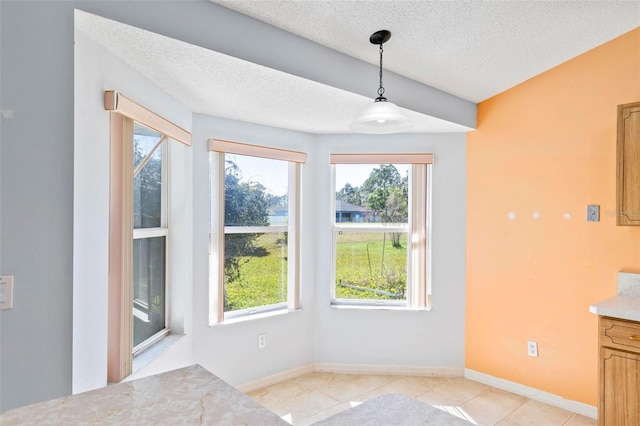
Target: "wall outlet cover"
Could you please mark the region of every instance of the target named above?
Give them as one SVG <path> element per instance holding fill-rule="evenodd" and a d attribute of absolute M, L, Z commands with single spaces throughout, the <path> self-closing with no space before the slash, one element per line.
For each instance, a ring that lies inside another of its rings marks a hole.
<path fill-rule="evenodd" d="M 266 348 L 266 334 L 260 334 L 258 337 L 258 349 L 262 349 Z"/>
<path fill-rule="evenodd" d="M 0 276 L 0 309 L 13 309 L 13 290 L 14 276 Z"/>
<path fill-rule="evenodd" d="M 587 221 L 590 222 L 598 222 L 600 219 L 600 206 L 598 205 L 588 205 L 587 208 Z"/>

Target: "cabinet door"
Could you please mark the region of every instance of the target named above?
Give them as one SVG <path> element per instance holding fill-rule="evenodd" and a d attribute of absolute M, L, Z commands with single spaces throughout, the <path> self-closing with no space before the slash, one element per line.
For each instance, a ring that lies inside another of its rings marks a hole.
<path fill-rule="evenodd" d="M 601 347 L 600 360 L 600 400 L 598 418 L 598 425 L 609 426 L 635 426 L 640 425 L 640 355 Z"/>
<path fill-rule="evenodd" d="M 617 162 L 617 225 L 640 225 L 640 102 L 618 106 Z"/>

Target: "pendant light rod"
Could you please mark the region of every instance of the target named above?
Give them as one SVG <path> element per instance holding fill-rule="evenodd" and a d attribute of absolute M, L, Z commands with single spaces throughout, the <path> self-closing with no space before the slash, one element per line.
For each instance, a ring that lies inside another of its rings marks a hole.
<path fill-rule="evenodd" d="M 390 39 L 391 33 L 387 30 L 380 30 L 370 35 L 370 43 L 373 44 L 379 45 L 379 52 L 380 56 L 379 67 L 379 81 L 378 96 L 375 100 L 375 102 L 386 101 L 387 99 L 383 96 L 385 91 L 383 84 L 383 44 Z"/>
<path fill-rule="evenodd" d="M 383 63 L 383 46 L 381 43 L 379 48 L 380 54 L 380 63 L 379 76 L 380 82 L 379 80 L 380 85 L 378 89 L 378 96 L 375 101 L 377 102 L 382 101 L 387 99 L 383 96 L 385 91 L 385 90 L 383 86 L 383 67 L 382 69 Z"/>

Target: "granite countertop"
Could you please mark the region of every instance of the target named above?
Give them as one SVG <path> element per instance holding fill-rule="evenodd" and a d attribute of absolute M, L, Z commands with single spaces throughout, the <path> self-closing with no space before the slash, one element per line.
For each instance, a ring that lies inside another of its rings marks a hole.
<path fill-rule="evenodd" d="M 618 292 L 616 295 L 591 305 L 589 309 L 592 313 L 603 316 L 636 321 L 640 321 L 640 274 L 618 272 Z"/>
<path fill-rule="evenodd" d="M 244 425 L 249 424 L 272 425 L 289 425 L 285 421 L 255 401 L 200 366 L 196 365 L 140 379 L 108 386 L 104 388 L 6 411 L 0 418 L 0 423 L 4 426 L 14 425 L 47 424 L 89 424 L 93 425 L 118 424 L 160 424 L 183 425 L 199 424 L 222 425 Z"/>
<path fill-rule="evenodd" d="M 384 394 L 376 397 L 357 406 L 334 415 L 315 424 L 319 426 L 378 426 L 385 425 L 408 426 L 471 426 L 470 422 L 405 394 Z"/>

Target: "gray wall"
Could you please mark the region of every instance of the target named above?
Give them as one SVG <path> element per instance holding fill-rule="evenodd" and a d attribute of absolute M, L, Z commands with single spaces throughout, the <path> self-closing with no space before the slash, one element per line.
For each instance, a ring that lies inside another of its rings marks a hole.
<path fill-rule="evenodd" d="M 73 9 L 54 3 L 22 2 L 0 2 L 1 70 L 1 91 L 0 110 L 14 109 L 14 118 L 2 119 L 0 158 L 0 265 L 2 275 L 14 275 L 14 309 L 0 311 L 0 410 L 71 393 L 72 289 L 73 137 Z"/>
<path fill-rule="evenodd" d="M 0 6 L 0 110 L 15 110 L 13 118 L 1 118 L 0 177 L 0 274 L 15 276 L 14 309 L 0 312 L 0 410 L 70 394 L 72 379 L 72 296 L 73 134 L 74 129 L 73 82 L 73 9 L 77 8 L 291 73 L 366 95 L 370 92 L 356 76 L 375 72 L 376 67 L 338 53 L 218 6 L 208 1 L 163 2 L 69 1 L 1 1 Z M 386 80 L 397 95 L 394 99 L 398 104 L 471 127 L 475 126 L 476 105 L 390 73 L 385 73 Z"/>

